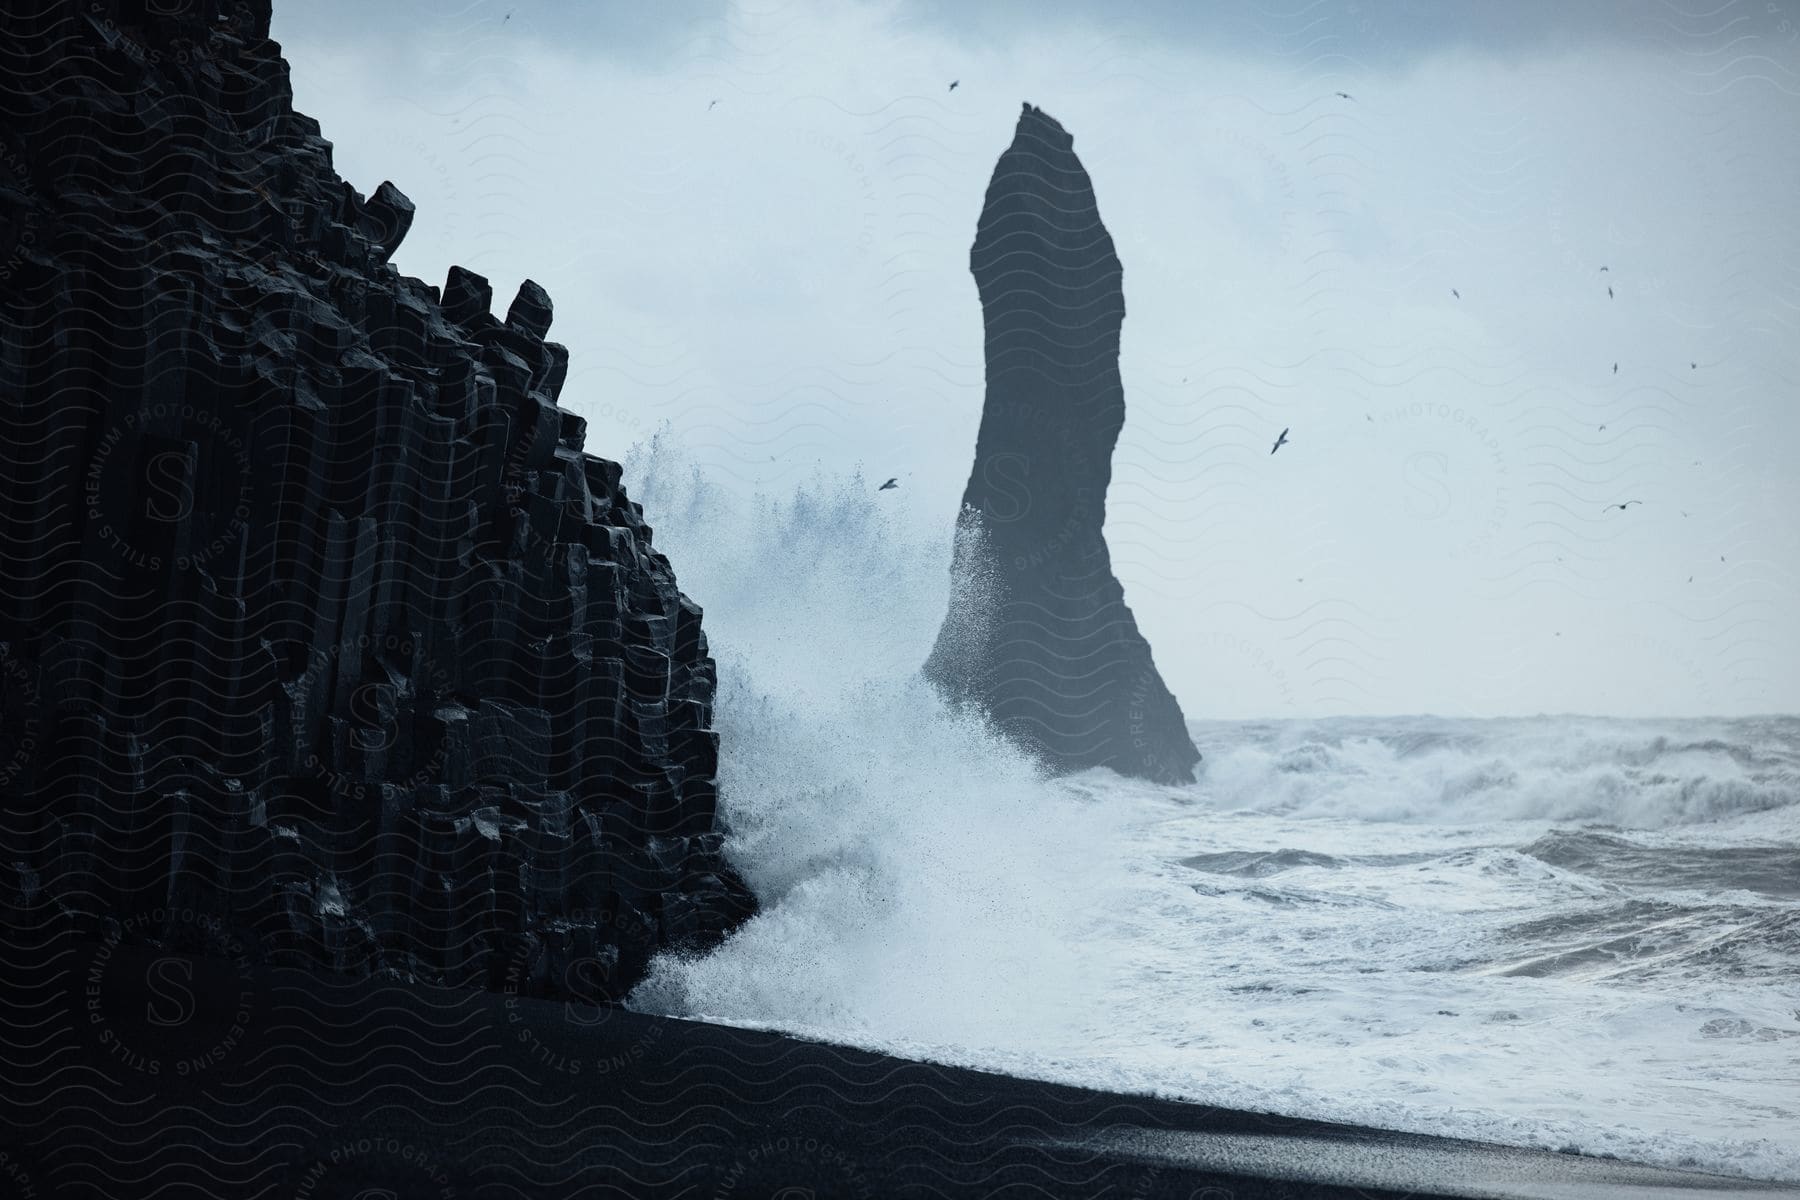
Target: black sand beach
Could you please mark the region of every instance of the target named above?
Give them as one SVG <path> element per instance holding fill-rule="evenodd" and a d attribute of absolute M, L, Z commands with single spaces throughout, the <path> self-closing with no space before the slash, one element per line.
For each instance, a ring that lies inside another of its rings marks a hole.
<path fill-rule="evenodd" d="M 476 991 L 449 991 L 384 981 L 346 981 L 213 959 L 179 958 L 127 945 L 64 944 L 8 1003 L 2 1185 L 19 1196 L 444 1197 L 516 1195 L 663 1197 L 1088 1196 L 1237 1200 L 1265 1197 L 1798 1197 L 1800 1189 L 1625 1164 L 1109 1094 L 917 1062 L 772 1034 Z"/>
<path fill-rule="evenodd" d="M 1786 19 L 1605 6 L 1575 25 L 1492 5 L 1377 28 L 1362 6 L 1079 5 L 348 5 L 266 0 L 20 0 L 0 16 L 0 1198 L 774 1197 L 1797 1197 L 1799 1188 L 1063 1087 L 616 1008 L 660 952 L 697 953 L 751 1005 L 694 988 L 693 1011 L 803 1013 L 825 1031 L 920 1027 L 953 1003 L 1004 1026 L 978 1043 L 1033 1063 L 1032 1012 L 1066 988 L 1101 1069 L 1207 1081 L 1230 1063 L 1330 1098 L 1341 1053 L 1369 1062 L 1350 1099 L 1445 1097 L 1595 1146 L 1800 1177 L 1791 994 L 1800 947 L 1792 874 L 1800 740 L 1791 723 L 1800 640 L 1778 616 L 1800 561 L 1738 491 L 1793 501 L 1791 351 L 1772 327 L 1800 259 L 1767 106 L 1800 39 Z M 1702 705 L 1741 724 L 1662 720 Z"/>

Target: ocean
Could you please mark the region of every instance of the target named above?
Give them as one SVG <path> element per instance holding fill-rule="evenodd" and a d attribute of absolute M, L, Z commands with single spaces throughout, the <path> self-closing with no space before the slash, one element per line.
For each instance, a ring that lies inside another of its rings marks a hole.
<path fill-rule="evenodd" d="M 906 537 L 861 480 L 817 477 L 789 496 L 742 501 L 654 442 L 629 462 L 628 482 L 705 616 L 720 671 L 721 786 L 732 858 L 763 902 L 761 915 L 703 958 L 662 957 L 631 1000 L 641 1010 L 785 1032 L 1014 1075 L 1223 1105 L 1766 1178 L 1800 1179 L 1800 718 L 1710 719 L 1367 717 L 1191 722 L 1204 761 L 1194 786 L 1162 788 L 1099 771 L 1051 780 L 969 714 L 951 711 L 917 675 L 948 596 L 948 543 Z"/>

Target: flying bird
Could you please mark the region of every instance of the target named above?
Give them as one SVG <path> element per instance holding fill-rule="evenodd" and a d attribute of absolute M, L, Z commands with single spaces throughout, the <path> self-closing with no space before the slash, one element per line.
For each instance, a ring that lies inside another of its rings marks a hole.
<path fill-rule="evenodd" d="M 1612 366 L 1612 373 L 1616 375 L 1618 372 L 1618 364 L 1616 361 Z"/>
<path fill-rule="evenodd" d="M 1602 424 L 1598 426 L 1598 432 L 1604 432 L 1606 428 L 1606 424 Z"/>
<path fill-rule="evenodd" d="M 1460 292 L 1456 289 L 1452 288 L 1452 295 L 1460 301 Z"/>
<path fill-rule="evenodd" d="M 1273 455 L 1282 445 L 1287 443 L 1289 429 L 1285 427 L 1272 447 L 1270 454 Z"/>
<path fill-rule="evenodd" d="M 1692 370 L 1697 369 L 1697 362 L 1690 361 L 1690 369 Z"/>
<path fill-rule="evenodd" d="M 718 99 L 712 99 L 709 103 L 708 108 L 708 112 L 719 103 Z"/>
<path fill-rule="evenodd" d="M 959 86 L 960 80 L 952 80 L 948 87 L 948 91 L 954 91 Z"/>
<path fill-rule="evenodd" d="M 1355 98 L 1347 92 L 1339 91 L 1334 94 L 1339 98 L 1347 100 L 1354 101 Z"/>
<path fill-rule="evenodd" d="M 1610 267 L 1603 265 L 1599 269 L 1600 272 L 1608 272 Z"/>
<path fill-rule="evenodd" d="M 1623 511 L 1631 504 L 1641 504 L 1642 500 L 1628 500 L 1628 501 L 1616 504 L 1609 505 L 1604 508 L 1603 512 L 1616 508 Z"/>
<path fill-rule="evenodd" d="M 1607 290 L 1609 298 L 1610 299 L 1614 298 L 1614 293 L 1612 287 L 1608 286 Z"/>
<path fill-rule="evenodd" d="M 898 486 L 896 477 L 888 480 L 879 487 L 877 491 L 894 489 Z"/>
<path fill-rule="evenodd" d="M 510 20 L 512 13 L 509 11 L 503 18 L 503 24 Z"/>

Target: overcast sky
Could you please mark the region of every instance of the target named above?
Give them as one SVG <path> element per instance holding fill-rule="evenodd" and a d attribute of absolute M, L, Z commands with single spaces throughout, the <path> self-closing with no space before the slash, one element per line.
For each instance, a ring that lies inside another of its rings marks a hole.
<path fill-rule="evenodd" d="M 1800 711 L 1800 16 L 1794 0 L 1467 3 L 1336 0 L 1100 5 L 1061 0 L 721 0 L 662 4 L 481 0 L 469 6 L 277 3 L 298 108 L 320 119 L 344 176 L 365 193 L 392 178 L 420 207 L 398 265 L 434 283 L 456 262 L 490 276 L 500 311 L 525 276 L 547 286 L 574 363 L 562 402 L 590 420 L 589 449 L 616 459 L 665 421 L 717 481 L 740 490 L 791 488 L 819 465 L 904 480 L 887 498 L 920 530 L 948 530 L 969 469 L 983 385 L 981 309 L 966 263 L 986 182 L 1026 99 L 1071 131 L 1124 266 L 1126 424 L 1116 456 L 1107 530 L 1119 576 L 1172 688 L 1191 717 L 1396 713 L 1726 714 Z"/>

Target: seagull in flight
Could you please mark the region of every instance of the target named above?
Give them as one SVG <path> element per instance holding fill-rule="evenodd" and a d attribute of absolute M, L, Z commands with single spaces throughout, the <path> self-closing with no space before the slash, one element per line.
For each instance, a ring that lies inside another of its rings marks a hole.
<path fill-rule="evenodd" d="M 510 20 L 512 13 L 509 11 L 503 18 L 503 24 Z"/>
<path fill-rule="evenodd" d="M 1618 364 L 1616 361 L 1612 366 L 1612 373 L 1616 375 L 1618 372 Z"/>
<path fill-rule="evenodd" d="M 897 476 L 889 479 L 877 489 L 879 491 L 888 490 L 897 488 Z"/>
<path fill-rule="evenodd" d="M 1347 92 L 1339 91 L 1334 94 L 1339 98 L 1351 101 L 1354 101 L 1355 98 Z"/>
<path fill-rule="evenodd" d="M 1612 287 L 1608 285 L 1607 292 L 1610 299 L 1614 298 L 1614 292 Z"/>
<path fill-rule="evenodd" d="M 1599 269 L 1600 272 L 1609 272 L 1609 267 L 1603 264 Z"/>
<path fill-rule="evenodd" d="M 1452 290 L 1452 294 L 1456 299 L 1460 300 L 1460 293 L 1457 289 L 1453 288 Z"/>
<path fill-rule="evenodd" d="M 1606 506 L 1603 510 L 1603 512 L 1609 511 L 1615 508 L 1624 511 L 1630 504 L 1641 504 L 1642 500 L 1628 500 L 1628 501 L 1616 504 Z"/>
<path fill-rule="evenodd" d="M 715 98 L 710 101 L 708 107 L 708 112 L 719 103 L 719 100 Z"/>
<path fill-rule="evenodd" d="M 1288 428 L 1284 428 L 1272 448 L 1270 453 L 1273 455 L 1284 444 L 1288 443 Z"/>
<path fill-rule="evenodd" d="M 948 91 L 954 91 L 959 86 L 960 80 L 952 80 L 948 87 Z"/>

